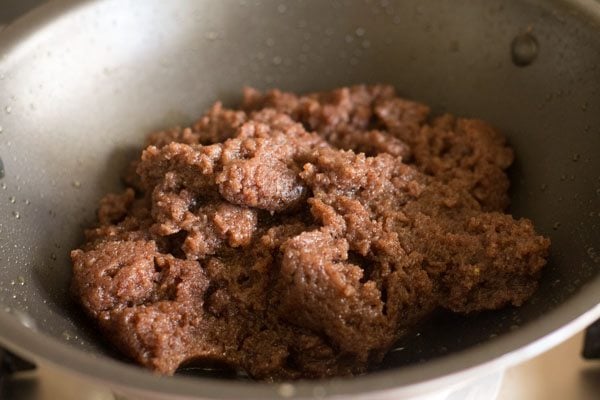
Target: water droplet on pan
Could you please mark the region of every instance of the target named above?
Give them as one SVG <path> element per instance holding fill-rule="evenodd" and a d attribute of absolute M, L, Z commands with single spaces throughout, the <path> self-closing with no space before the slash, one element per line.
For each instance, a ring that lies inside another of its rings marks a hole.
<path fill-rule="evenodd" d="M 526 32 L 515 37 L 511 44 L 511 55 L 513 63 L 514 64 L 519 67 L 524 67 L 533 63 L 537 57 L 539 52 L 539 44 L 534 35 L 530 32 Z"/>

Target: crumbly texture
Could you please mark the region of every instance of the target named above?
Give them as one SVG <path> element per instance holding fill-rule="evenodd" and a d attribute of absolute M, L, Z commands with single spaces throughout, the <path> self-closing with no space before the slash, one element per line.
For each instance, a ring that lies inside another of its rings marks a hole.
<path fill-rule="evenodd" d="M 137 362 L 160 373 L 173 374 L 181 365 L 196 361 L 219 363 L 245 372 L 256 379 L 279 380 L 358 374 L 376 366 L 397 339 L 438 307 L 463 314 L 521 304 L 533 294 L 548 252 L 549 240 L 535 233 L 531 220 L 515 219 L 501 211 L 508 205 L 506 169 L 514 158 L 502 135 L 482 121 L 449 116 L 430 117 L 428 106 L 397 97 L 392 86 L 358 86 L 302 96 L 275 90 L 264 93 L 246 88 L 240 110 L 227 109 L 217 102 L 194 126 L 150 134 L 146 148 L 127 175 L 128 188 L 121 194 L 108 194 L 100 203 L 97 226 L 86 231 L 86 244 L 71 253 L 73 264 L 72 292 L 110 341 Z"/>

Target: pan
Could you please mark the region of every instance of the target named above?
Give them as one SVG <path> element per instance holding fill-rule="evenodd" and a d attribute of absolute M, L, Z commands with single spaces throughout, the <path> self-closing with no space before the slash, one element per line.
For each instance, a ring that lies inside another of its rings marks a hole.
<path fill-rule="evenodd" d="M 401 1 L 284 1 L 250 0 L 210 1 L 111 0 L 90 2 L 56 1 L 43 5 L 2 30 L 0 37 L 0 343 L 28 360 L 97 382 L 134 398 L 203 398 L 207 399 L 340 397 L 374 399 L 420 396 L 498 371 L 533 356 L 561 342 L 600 316 L 600 3 L 592 0 L 536 1 L 405 0 Z M 402 96 L 431 104 L 436 114 L 446 111 L 487 120 L 504 133 L 517 154 L 511 171 L 511 214 L 531 218 L 540 233 L 552 239 L 550 258 L 535 296 L 521 307 L 463 317 L 438 315 L 400 343 L 377 371 L 360 377 L 272 384 L 210 376 L 160 378 L 118 357 L 72 301 L 68 292 L 71 269 L 69 251 L 82 243 L 81 230 L 94 222 L 97 201 L 104 193 L 120 189 L 119 173 L 136 154 L 147 132 L 192 122 L 217 98 L 235 106 L 243 85 L 307 92 L 352 84 L 390 82 Z"/>

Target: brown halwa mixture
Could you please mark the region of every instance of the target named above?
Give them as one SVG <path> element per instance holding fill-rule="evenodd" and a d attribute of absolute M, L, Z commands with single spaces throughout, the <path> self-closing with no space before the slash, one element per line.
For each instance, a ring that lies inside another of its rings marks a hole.
<path fill-rule="evenodd" d="M 145 149 L 126 178 L 129 187 L 121 194 L 109 194 L 100 202 L 97 227 L 86 231 L 87 243 L 71 254 L 74 266 L 72 290 L 89 315 L 95 319 L 103 332 L 120 350 L 144 366 L 171 375 L 182 364 L 196 360 L 216 362 L 245 372 L 257 379 L 315 378 L 362 373 L 377 364 L 397 339 L 436 308 L 468 313 L 522 304 L 533 294 L 548 251 L 549 240 L 535 233 L 531 220 L 516 220 L 502 211 L 508 206 L 506 169 L 514 157 L 503 136 L 483 121 L 445 115 L 432 118 L 428 106 L 397 97 L 392 86 L 356 86 L 302 96 L 275 90 L 264 93 L 246 88 L 241 109 L 227 109 L 217 102 L 194 126 L 150 134 Z"/>

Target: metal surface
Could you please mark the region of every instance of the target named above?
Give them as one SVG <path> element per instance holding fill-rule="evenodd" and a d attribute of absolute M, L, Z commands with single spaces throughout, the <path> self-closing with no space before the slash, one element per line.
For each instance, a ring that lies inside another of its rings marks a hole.
<path fill-rule="evenodd" d="M 587 359 L 600 359 L 600 320 L 598 320 L 587 329 L 586 331 L 583 350 L 582 351 L 582 356 Z"/>
<path fill-rule="evenodd" d="M 58 1 L 45 5 L 4 29 L 0 35 L 0 154 L 6 175 L 0 182 L 0 341 L 16 352 L 44 365 L 53 365 L 146 398 L 170 395 L 186 398 L 262 398 L 355 395 L 364 398 L 401 398 L 441 387 L 465 378 L 480 376 L 535 355 L 580 330 L 600 315 L 600 6 L 594 1 L 364 1 L 159 1 L 110 0 L 99 2 Z M 512 170 L 513 214 L 533 218 L 539 231 L 553 239 L 550 261 L 535 297 L 521 308 L 466 317 L 440 315 L 398 346 L 407 349 L 391 353 L 381 371 L 363 377 L 300 383 L 288 386 L 194 378 L 158 378 L 142 369 L 118 360 L 72 303 L 67 292 L 70 273 L 69 250 L 80 244 L 82 227 L 93 223 L 95 204 L 105 192 L 119 189 L 119 173 L 149 131 L 192 121 L 216 98 L 235 103 L 243 85 L 305 91 L 330 88 L 360 82 L 390 82 L 402 95 L 429 103 L 437 110 L 486 119 L 505 132 L 516 151 L 517 160 Z M 515 66 L 515 39 L 533 35 L 536 46 L 519 46 Z"/>

